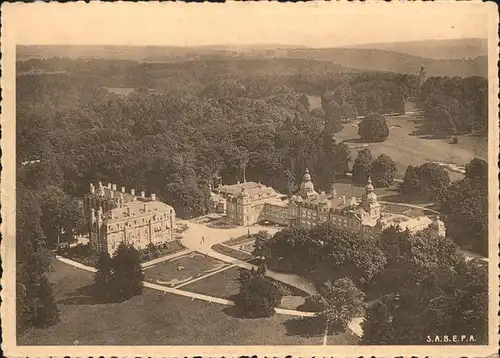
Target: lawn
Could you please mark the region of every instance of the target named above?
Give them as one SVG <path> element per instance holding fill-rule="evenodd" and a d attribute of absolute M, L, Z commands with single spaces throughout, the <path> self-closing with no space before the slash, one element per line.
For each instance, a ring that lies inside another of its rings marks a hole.
<path fill-rule="evenodd" d="M 224 262 L 205 256 L 194 251 L 193 253 L 160 263 L 144 270 L 146 280 L 152 282 L 168 286 L 174 286 L 221 268 L 226 265 Z"/>
<path fill-rule="evenodd" d="M 237 280 L 240 270 L 245 270 L 238 267 L 232 267 L 230 268 L 208 277 L 182 287 L 182 290 L 203 294 L 226 299 L 233 300 L 235 295 L 239 292 Z M 280 283 L 282 285 L 286 287 L 290 290 L 292 296 L 307 297 L 306 293 L 296 288 Z M 273 279 L 268 277 L 268 279 L 273 280 Z"/>
<path fill-rule="evenodd" d="M 282 315 L 264 319 L 243 319 L 234 314 L 234 308 L 206 302 L 146 289 L 142 295 L 125 302 L 117 304 L 96 304 L 87 293 L 92 281 L 92 274 L 59 262 L 54 262 L 54 272 L 49 273 L 49 278 L 53 282 L 62 320 L 56 325 L 46 328 L 29 330 L 18 336 L 18 345 L 192 345 L 322 345 L 322 334 L 316 334 L 311 337 L 309 331 L 305 331 L 300 318 Z M 357 344 L 357 338 L 346 333 L 329 336 L 328 344 Z"/>
<path fill-rule="evenodd" d="M 212 249 L 217 252 L 221 253 L 236 259 L 246 261 L 253 258 L 251 254 L 229 248 L 229 247 L 218 244 L 212 246 Z"/>
<path fill-rule="evenodd" d="M 383 154 L 389 155 L 396 163 L 399 179 L 402 177 L 408 165 L 417 166 L 429 161 L 437 161 L 464 165 L 475 157 L 487 159 L 487 142 L 485 138 L 471 135 L 459 136 L 459 144 L 450 144 L 450 139 L 430 139 L 430 136 L 417 134 L 423 120 L 422 115 L 415 113 L 410 113 L 402 116 L 386 116 L 388 126 L 400 126 L 391 128 L 389 136 L 385 142 L 368 144 L 374 157 Z M 362 144 L 357 133 L 358 129 L 354 122 L 345 124 L 343 130 L 335 135 L 337 141 L 344 141 L 351 146 L 358 146 Z M 406 112 L 415 112 L 415 105 L 410 102 L 406 102 Z M 454 173 L 449 173 L 453 180 L 462 178 L 462 174 Z M 356 158 L 358 149 L 352 149 L 352 157 Z"/>
<path fill-rule="evenodd" d="M 338 181 L 334 184 L 334 188 L 337 196 L 345 196 L 348 202 L 349 198 L 354 196 L 360 198 L 365 192 L 365 188 L 366 184 L 358 186 L 351 183 L 351 179 L 343 179 L 342 181 Z M 381 201 L 383 196 L 399 194 L 399 191 L 397 183 L 391 187 L 387 188 L 375 188 L 375 192 Z"/>

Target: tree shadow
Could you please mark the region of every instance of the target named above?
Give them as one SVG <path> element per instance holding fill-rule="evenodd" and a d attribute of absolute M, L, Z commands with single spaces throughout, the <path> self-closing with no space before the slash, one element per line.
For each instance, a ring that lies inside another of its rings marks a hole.
<path fill-rule="evenodd" d="M 283 323 L 286 329 L 286 334 L 289 336 L 298 336 L 306 338 L 310 337 L 314 337 L 323 335 L 325 330 L 325 320 L 321 317 L 302 317 L 298 318 L 290 319 Z"/>
<path fill-rule="evenodd" d="M 72 292 L 65 294 L 66 298 L 61 299 L 57 301 L 57 304 L 66 305 L 93 305 L 109 303 L 98 299 L 95 295 L 93 289 L 93 285 L 86 285 L 88 286 L 83 286 L 79 288 Z"/>
<path fill-rule="evenodd" d="M 342 141 L 342 143 L 343 143 L 350 144 L 348 143 L 357 144 L 369 144 L 369 142 L 367 142 L 360 138 L 350 138 Z"/>
<path fill-rule="evenodd" d="M 244 319 L 248 318 L 238 307 L 234 306 L 228 306 L 222 310 L 225 314 L 231 317 L 240 319 Z"/>

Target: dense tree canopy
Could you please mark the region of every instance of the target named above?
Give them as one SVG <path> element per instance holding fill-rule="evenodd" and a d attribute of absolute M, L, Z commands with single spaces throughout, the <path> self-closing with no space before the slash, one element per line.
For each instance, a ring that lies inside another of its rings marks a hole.
<path fill-rule="evenodd" d="M 372 166 L 373 158 L 370 149 L 366 148 L 358 151 L 358 155 L 354 163 L 351 171 L 352 173 L 352 179 L 353 183 L 361 185 L 365 185 L 372 170 Z"/>
<path fill-rule="evenodd" d="M 464 178 L 450 185 L 443 195 L 440 202 L 441 211 L 444 215 L 444 221 L 446 225 L 448 236 L 454 239 L 456 243 L 463 247 L 484 255 L 488 254 L 488 178 L 487 174 L 488 168 L 487 162 L 479 159 L 473 159 L 466 167 L 466 173 Z"/>
<path fill-rule="evenodd" d="M 387 187 L 392 185 L 394 181 L 397 170 L 396 167 L 396 163 L 392 159 L 392 158 L 384 154 L 380 154 L 373 162 L 371 166 L 371 176 L 374 187 Z"/>
<path fill-rule="evenodd" d="M 278 285 L 269 279 L 265 277 L 263 270 L 256 271 L 252 269 L 251 271 L 241 271 L 238 280 L 240 290 L 235 300 L 236 306 L 240 313 L 249 318 L 266 317 L 272 316 L 275 312 L 274 308 L 280 304 L 283 295 Z"/>
<path fill-rule="evenodd" d="M 268 254 L 267 260 L 268 266 L 272 269 L 295 272 L 309 277 L 318 284 L 344 277 L 350 277 L 357 283 L 367 282 L 381 272 L 385 264 L 385 257 L 378 246 L 378 242 L 375 238 L 368 236 L 361 239 L 359 233 L 355 233 L 341 229 L 330 223 L 326 223 L 310 229 L 302 228 L 290 228 L 284 229 L 274 235 L 263 247 L 268 249 Z"/>
<path fill-rule="evenodd" d="M 336 142 L 332 136 L 331 119 L 344 121 L 369 111 L 390 112 L 392 104 L 384 99 L 386 92 L 402 94 L 406 98 L 413 90 L 412 78 L 388 73 L 338 73 L 334 68 L 327 74 L 312 62 L 308 63 L 311 76 L 298 76 L 297 61 L 263 61 L 258 65 L 251 61 L 236 61 L 230 69 L 225 62 L 209 61 L 167 64 L 140 64 L 132 61 L 70 60 L 53 59 L 19 63 L 17 94 L 17 157 L 19 161 L 41 159 L 40 163 L 27 168 L 19 178 L 26 186 L 38 190 L 53 184 L 72 196 L 82 196 L 88 189 L 88 183 L 94 181 L 113 182 L 127 187 L 156 193 L 159 198 L 173 205 L 180 217 L 189 217 L 205 213 L 208 209 L 208 183 L 220 175 L 227 184 L 244 179 L 263 182 L 285 193 L 295 190 L 306 166 L 310 168 L 318 189 L 329 191 L 336 175 L 349 171 L 350 151 L 345 144 Z M 305 92 L 323 96 L 323 109 L 312 109 Z M 133 91 L 128 96 L 114 93 L 115 87 L 130 87 Z M 29 73 L 32 68 L 51 72 Z M 279 72 L 275 68 L 294 68 Z"/>
<path fill-rule="evenodd" d="M 474 261 L 467 263 L 463 262 L 451 269 L 444 267 L 430 273 L 422 284 L 404 289 L 398 296 L 389 296 L 374 305 L 368 310 L 363 327 L 364 333 L 362 343 L 367 344 L 424 344 L 433 343 L 436 335 L 442 338 L 446 331 L 451 335 L 455 334 L 459 340 L 466 336 L 466 341 L 458 341 L 462 344 L 486 344 L 488 340 L 488 282 L 487 263 Z M 471 335 L 474 340 L 469 342 Z"/>
<path fill-rule="evenodd" d="M 16 192 L 17 197 L 16 204 L 17 209 L 16 224 L 16 329 L 21 331 L 31 326 L 42 327 L 54 324 L 59 320 L 59 312 L 53 294 L 51 285 L 45 274 L 50 268 L 51 254 L 46 247 L 45 238 L 40 223 L 41 211 L 37 193 L 27 189 L 22 185 L 18 185 Z"/>
<path fill-rule="evenodd" d="M 448 134 L 467 133 L 474 130 L 487 134 L 488 122 L 488 86 L 486 78 L 478 77 L 459 78 L 455 77 L 451 78 L 447 77 L 430 77 L 424 84 L 421 91 L 421 99 L 424 105 L 425 116 L 429 130 L 436 134 Z"/>
<path fill-rule="evenodd" d="M 371 113 L 358 123 L 358 134 L 364 142 L 382 142 L 386 140 L 389 135 L 389 129 L 385 118 L 383 115 L 376 113 Z"/>
<path fill-rule="evenodd" d="M 425 163 L 418 167 L 414 167 L 410 164 L 407 168 L 404 175 L 403 182 L 400 188 L 402 194 L 411 197 L 419 197 L 431 200 L 439 199 L 444 193 L 446 189 L 450 184 L 451 180 L 447 171 L 437 164 L 433 163 Z"/>

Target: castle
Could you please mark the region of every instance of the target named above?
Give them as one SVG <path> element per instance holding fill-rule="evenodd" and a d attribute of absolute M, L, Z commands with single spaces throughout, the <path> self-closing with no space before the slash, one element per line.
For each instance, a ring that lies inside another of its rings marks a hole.
<path fill-rule="evenodd" d="M 266 221 L 285 226 L 297 226 L 310 228 L 322 223 L 331 222 L 343 229 L 362 233 L 379 233 L 390 226 L 399 227 L 399 229 L 414 232 L 429 228 L 436 231 L 440 236 L 445 236 L 444 223 L 437 218 L 433 219 L 427 216 L 412 217 L 384 210 L 384 206 L 379 202 L 370 178 L 365 188 L 365 192 L 361 198 L 338 196 L 333 188 L 332 193 L 316 192 L 310 173 L 307 168 L 298 192 L 290 197 L 279 193 L 272 188 L 259 183 L 249 182 L 220 186 L 214 195 L 220 205 L 220 198 L 226 198 L 226 218 L 237 225 L 246 226 Z"/>
<path fill-rule="evenodd" d="M 105 251 L 112 255 L 122 241 L 132 245 L 137 249 L 144 249 L 151 243 L 156 245 L 175 240 L 175 222 L 176 216 L 175 211 L 172 207 L 157 200 L 155 193 L 146 198 L 144 190 L 136 197 L 134 188 L 128 194 L 122 186 L 121 190 L 117 190 L 116 184 L 109 183 L 106 188 L 100 181 L 97 187 L 90 183 L 90 192 L 84 197 L 84 212 L 88 220 L 90 246 L 97 251 Z"/>

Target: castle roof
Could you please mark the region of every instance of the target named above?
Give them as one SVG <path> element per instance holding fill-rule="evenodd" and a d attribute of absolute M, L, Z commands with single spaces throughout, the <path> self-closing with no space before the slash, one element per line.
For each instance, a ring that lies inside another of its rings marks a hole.
<path fill-rule="evenodd" d="M 159 201 L 151 201 L 147 202 L 133 201 L 124 206 L 110 210 L 104 213 L 104 222 L 109 224 L 117 222 L 131 218 L 139 218 L 150 215 L 155 213 L 159 214 L 169 212 L 174 210 L 172 207 L 166 204 Z"/>
<path fill-rule="evenodd" d="M 265 196 L 269 197 L 278 195 L 278 193 L 271 187 L 266 186 L 260 183 L 250 182 L 244 182 L 246 183 L 241 183 L 229 185 L 224 185 L 219 188 L 220 195 L 227 196 L 238 197 L 243 191 L 251 197 L 253 197 L 264 194 Z"/>

